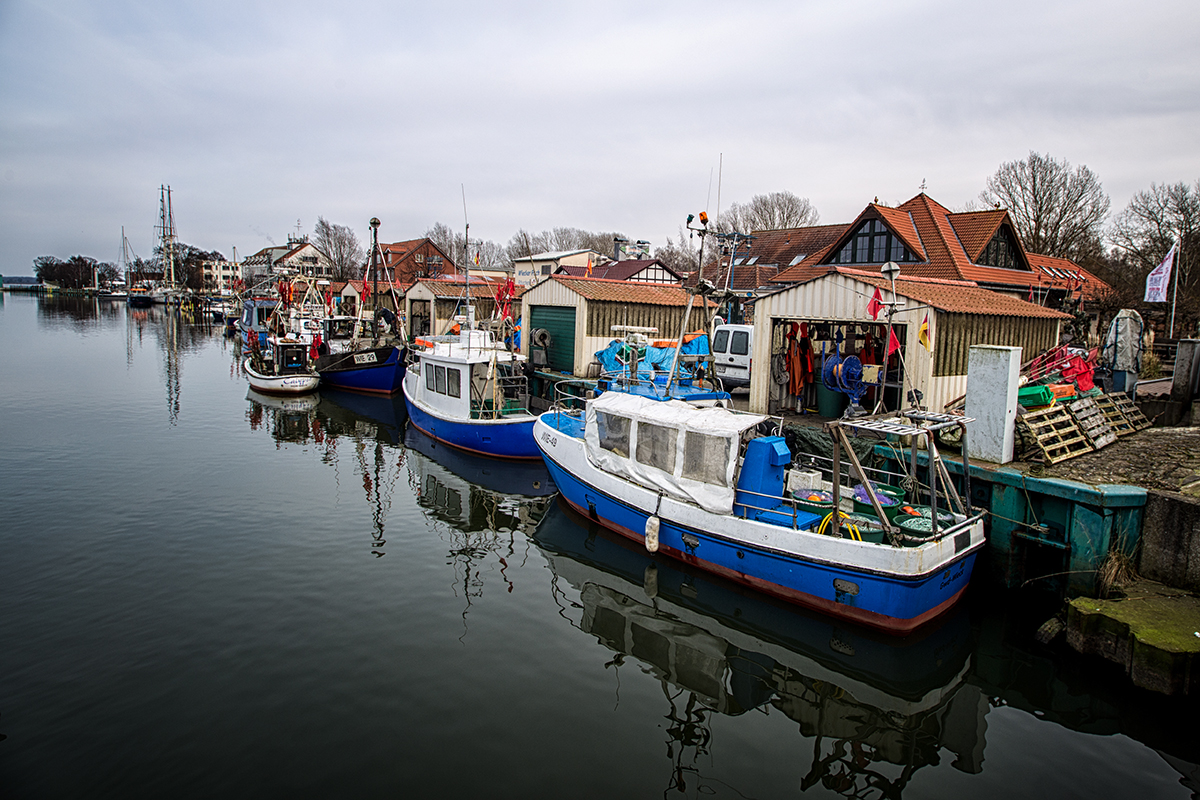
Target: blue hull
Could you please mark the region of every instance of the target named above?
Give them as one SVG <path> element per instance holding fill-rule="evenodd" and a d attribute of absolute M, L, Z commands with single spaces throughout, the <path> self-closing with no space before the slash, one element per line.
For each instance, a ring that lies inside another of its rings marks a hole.
<path fill-rule="evenodd" d="M 659 552 L 787 600 L 895 634 L 906 634 L 949 608 L 967 587 L 976 551 L 969 550 L 934 572 L 909 578 L 878 574 L 761 549 L 696 529 L 682 527 L 663 519 L 659 526 Z M 589 486 L 548 457 L 545 462 L 563 498 L 580 513 L 629 538 L 642 543 L 648 514 Z M 685 534 L 694 544 L 685 544 Z"/>
<path fill-rule="evenodd" d="M 374 394 L 391 395 L 400 391 L 405 371 L 405 365 L 398 348 L 392 348 L 385 362 L 357 368 L 347 369 L 321 369 L 318 364 L 318 371 L 324 384 L 334 388 Z"/>
<path fill-rule="evenodd" d="M 529 460 L 541 459 L 541 452 L 535 444 L 532 430 L 537 417 L 523 418 L 515 421 L 498 423 L 466 422 L 438 418 L 417 407 L 408 397 L 406 392 L 405 397 L 410 423 L 422 432 L 434 439 L 475 454 L 497 458 Z"/>

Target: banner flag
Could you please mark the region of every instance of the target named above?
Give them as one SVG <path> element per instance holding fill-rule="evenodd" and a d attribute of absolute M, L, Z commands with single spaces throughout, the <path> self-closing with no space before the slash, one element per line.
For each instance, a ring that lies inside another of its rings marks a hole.
<path fill-rule="evenodd" d="M 878 315 L 885 307 L 883 303 L 879 288 L 876 287 L 873 296 L 867 306 L 867 312 L 871 314 L 873 319 L 878 320 Z"/>
<path fill-rule="evenodd" d="M 1176 247 L 1174 242 L 1165 259 L 1148 275 L 1146 280 L 1144 302 L 1166 302 L 1167 292 L 1170 280 Z"/>
<path fill-rule="evenodd" d="M 932 352 L 932 343 L 930 335 L 928 314 L 927 312 L 918 332 L 918 342 L 923 345 L 927 351 Z"/>

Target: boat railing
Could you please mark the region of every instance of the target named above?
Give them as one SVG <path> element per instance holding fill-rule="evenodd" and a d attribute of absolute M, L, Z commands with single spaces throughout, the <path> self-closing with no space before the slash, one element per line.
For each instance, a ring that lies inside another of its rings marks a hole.
<path fill-rule="evenodd" d="M 524 374 L 501 375 L 497 373 L 494 378 L 495 386 L 495 396 L 471 400 L 471 419 L 497 419 L 514 416 L 529 416 L 528 403 L 528 380 Z"/>
<path fill-rule="evenodd" d="M 833 466 L 831 474 L 840 478 L 832 486 L 834 510 L 840 505 L 841 489 L 841 456 L 845 454 L 853 475 L 859 478 L 872 511 L 884 524 L 892 541 L 919 545 L 938 540 L 975 522 L 980 517 L 971 506 L 970 471 L 966 442 L 967 438 L 966 427 L 973 419 L 951 414 L 910 409 L 891 414 L 830 421 L 825 426 L 833 441 Z M 873 434 L 886 440 L 896 437 L 910 440 L 911 455 L 902 487 L 916 499 L 920 499 L 917 466 L 917 451 L 923 449 L 928 457 L 928 485 L 925 489 L 929 508 L 930 532 L 927 537 L 903 528 L 888 517 L 881 502 L 879 487 L 869 479 L 848 438 L 848 432 Z M 962 488 L 960 492 L 941 459 L 935 439 L 935 432 L 953 427 L 958 427 L 962 448 Z M 943 521 L 943 513 L 949 513 L 951 521 L 947 526 Z"/>
<path fill-rule="evenodd" d="M 588 400 L 593 399 L 595 395 L 595 382 L 588 380 L 572 378 L 562 380 L 555 383 L 553 389 L 553 395 L 549 411 L 555 415 L 555 426 L 560 425 L 559 415 L 564 415 L 576 418 L 582 417 Z"/>
<path fill-rule="evenodd" d="M 635 374 L 622 370 L 602 371 L 597 381 L 597 387 L 603 391 L 613 389 L 620 391 L 629 391 L 633 389 L 642 389 L 652 393 L 656 396 L 664 399 L 670 396 L 673 386 L 693 387 L 699 390 L 720 394 L 726 393 L 721 386 L 703 378 L 692 378 L 680 379 L 670 382 L 668 373 L 643 371 Z"/>

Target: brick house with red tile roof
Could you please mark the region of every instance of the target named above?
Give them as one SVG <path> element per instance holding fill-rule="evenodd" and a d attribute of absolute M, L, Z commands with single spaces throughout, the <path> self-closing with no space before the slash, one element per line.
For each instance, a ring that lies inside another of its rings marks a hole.
<path fill-rule="evenodd" d="M 396 280 L 404 282 L 411 282 L 421 278 L 433 278 L 458 274 L 458 270 L 452 259 L 436 244 L 429 237 L 386 244 L 381 243 L 380 247 L 384 260 L 384 267 L 390 271 Z"/>
<path fill-rule="evenodd" d="M 627 259 L 619 261 L 610 261 L 600 264 L 593 264 L 590 276 L 586 266 L 572 265 L 563 265 L 558 267 L 553 274 L 616 280 L 645 283 L 682 283 L 684 278 L 657 259 Z"/>
<path fill-rule="evenodd" d="M 862 268 L 878 267 L 889 260 L 898 264 L 903 275 L 972 281 L 985 288 L 1015 296 L 1028 297 L 1030 293 L 1041 304 L 1059 306 L 1066 295 L 1080 291 L 1085 299 L 1096 298 L 1109 291 L 1108 285 L 1068 260 L 1026 253 L 1007 210 L 999 209 L 953 213 L 923 193 L 894 208 L 871 202 L 853 222 L 842 226 L 822 226 L 827 237 L 829 228 L 841 228 L 819 249 L 776 275 L 777 284 L 806 280 L 834 265 Z"/>

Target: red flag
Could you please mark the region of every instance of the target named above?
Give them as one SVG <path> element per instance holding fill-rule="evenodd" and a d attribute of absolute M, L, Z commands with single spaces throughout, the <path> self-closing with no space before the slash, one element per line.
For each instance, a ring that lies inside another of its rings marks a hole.
<path fill-rule="evenodd" d="M 1029 303 L 1034 301 L 1034 293 L 1033 284 L 1030 284 L 1030 287 L 1028 299 Z"/>
<path fill-rule="evenodd" d="M 590 277 L 592 273 L 593 266 L 591 257 L 589 254 L 586 270 L 586 277 Z"/>
<path fill-rule="evenodd" d="M 879 288 L 876 286 L 874 294 L 867 307 L 867 312 L 871 314 L 873 319 L 878 320 L 878 315 L 885 307 L 883 303 Z"/>
<path fill-rule="evenodd" d="M 894 330 L 889 330 L 889 340 L 887 352 L 887 356 L 889 356 L 900 348 L 900 344 L 897 337 L 895 335 Z"/>

